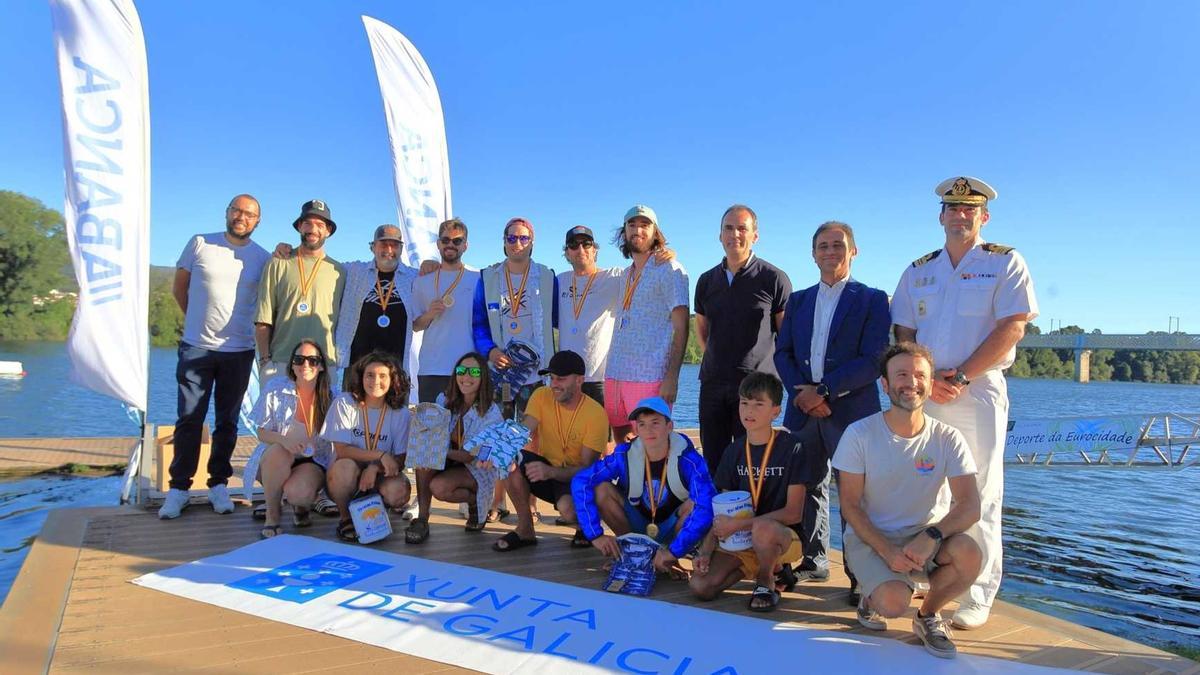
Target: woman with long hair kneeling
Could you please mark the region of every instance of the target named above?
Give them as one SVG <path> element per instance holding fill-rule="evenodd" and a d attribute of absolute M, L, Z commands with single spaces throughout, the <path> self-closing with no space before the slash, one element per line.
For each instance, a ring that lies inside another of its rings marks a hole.
<path fill-rule="evenodd" d="M 266 519 L 260 534 L 262 538 L 273 537 L 281 532 L 282 499 L 285 495 L 293 510 L 293 525 L 298 528 L 311 526 L 310 509 L 325 480 L 325 472 L 334 459 L 333 447 L 318 435 L 330 405 L 331 391 L 325 356 L 320 346 L 314 340 L 304 339 L 292 351 L 286 378 L 275 377 L 259 395 L 252 417 L 258 425 L 258 438 L 262 442 L 247 466 L 258 466 L 257 477 L 264 486 L 266 502 Z"/>
<path fill-rule="evenodd" d="M 337 458 L 328 471 L 327 491 L 338 507 L 339 521 L 336 532 L 341 540 L 356 541 L 357 535 L 349 512 L 349 503 L 356 493 L 378 492 L 387 506 L 394 509 L 407 504 L 411 490 L 409 482 L 403 472 L 409 424 L 409 412 L 405 406 L 410 386 L 408 377 L 390 354 L 378 350 L 365 355 L 351 366 L 347 391 L 334 401 L 321 435 L 332 443 Z"/>
<path fill-rule="evenodd" d="M 438 396 L 437 403 L 451 412 L 450 444 L 444 470 L 416 469 L 418 513 L 405 532 L 405 542 L 410 543 L 422 543 L 429 535 L 428 521 L 432 496 L 447 503 L 466 503 L 468 510 L 467 531 L 478 532 L 484 528 L 477 503 L 479 484 L 470 468 L 474 462 L 474 456 L 462 449 L 464 442 L 486 427 L 503 421 L 500 409 L 493 401 L 493 395 L 486 358 L 477 353 L 468 353 L 457 360 L 447 391 Z"/>

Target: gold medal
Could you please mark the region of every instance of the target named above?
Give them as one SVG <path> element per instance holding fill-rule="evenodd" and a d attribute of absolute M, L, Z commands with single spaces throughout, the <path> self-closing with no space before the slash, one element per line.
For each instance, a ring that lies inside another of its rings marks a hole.
<path fill-rule="evenodd" d="M 453 296 L 448 293 L 441 298 L 441 299 L 445 307 L 448 308 L 453 307 L 455 302 Z"/>
<path fill-rule="evenodd" d="M 655 494 L 652 478 L 652 465 L 648 453 L 643 454 L 645 465 L 645 483 L 649 498 L 650 522 L 646 528 L 646 534 L 652 538 L 657 538 L 659 528 L 655 522 L 658 506 L 666 492 L 667 484 L 667 469 L 669 465 L 669 456 L 664 458 L 659 484 L 659 491 Z"/>
<path fill-rule="evenodd" d="M 655 523 L 651 523 L 647 525 L 646 531 L 648 536 L 652 538 L 656 539 L 659 533 L 659 528 Z"/>

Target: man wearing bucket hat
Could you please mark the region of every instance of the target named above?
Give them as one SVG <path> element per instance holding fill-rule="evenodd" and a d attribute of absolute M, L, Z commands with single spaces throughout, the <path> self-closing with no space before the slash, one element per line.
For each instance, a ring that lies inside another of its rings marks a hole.
<path fill-rule="evenodd" d="M 617 442 L 624 441 L 630 430 L 628 415 L 636 401 L 659 395 L 672 405 L 678 392 L 678 379 L 689 332 L 689 290 L 686 270 L 675 260 L 663 263 L 654 255 L 668 245 L 654 210 L 644 205 L 636 205 L 628 210 L 614 240 L 623 255 L 633 262 L 623 273 L 622 296 L 617 312 L 605 378 L 605 407 Z"/>
<path fill-rule="evenodd" d="M 491 365 L 499 370 L 507 369 L 512 362 L 505 350 L 514 342 L 519 342 L 534 354 L 543 368 L 547 366 L 549 358 L 555 353 L 553 329 L 558 326 L 557 305 L 557 280 L 553 270 L 532 260 L 534 232 L 532 223 L 527 218 L 515 217 L 507 222 L 502 235 L 505 259 L 482 270 L 475 290 L 472 325 L 474 343 L 477 352 L 487 356 Z M 540 377 L 532 369 L 526 379 L 515 387 L 499 376 L 501 407 L 507 419 L 519 418 L 535 388 L 541 384 Z"/>
<path fill-rule="evenodd" d="M 406 371 L 411 372 L 409 348 L 412 342 L 413 321 L 417 317 L 413 309 L 412 284 L 417 275 L 415 270 L 399 260 L 403 246 L 401 230 L 396 225 L 386 224 L 377 227 L 369 246 L 373 259 L 366 262 L 350 262 L 343 265 L 346 281 L 335 330 L 335 343 L 337 351 L 337 365 L 345 370 L 360 357 L 377 350 L 391 354 Z"/>
<path fill-rule="evenodd" d="M 337 358 L 333 337 L 333 330 L 345 281 L 342 265 L 325 254 L 324 242 L 336 232 L 337 226 L 326 203 L 318 198 L 305 203 L 293 225 L 301 237 L 300 244 L 289 256 L 271 258 L 261 276 L 255 320 L 255 339 L 259 356 L 260 381 L 264 380 L 278 372 L 285 372 L 285 362 L 301 339 L 308 338 L 316 340 L 331 360 Z"/>
<path fill-rule="evenodd" d="M 964 597 L 953 617 L 953 625 L 966 630 L 985 624 L 1002 577 L 1002 542 L 1003 452 L 1009 405 L 1003 371 L 1014 363 L 1016 343 L 1023 337 L 1027 322 L 1037 317 L 1038 307 L 1029 270 L 1022 256 L 1011 247 L 985 242 L 980 234 L 990 218 L 989 204 L 998 194 L 985 181 L 969 176 L 956 176 L 941 182 L 934 190 L 941 202 L 940 221 L 945 233 L 944 246 L 918 259 L 904 270 L 892 300 L 891 312 L 896 341 L 915 341 L 930 348 L 937 366 L 927 414 L 962 431 L 974 457 L 982 506 L 980 518 L 972 533 L 984 551 L 980 576 Z"/>
<path fill-rule="evenodd" d="M 552 504 L 565 521 L 575 521 L 575 510 L 571 495 L 571 481 L 575 474 L 591 464 L 606 448 L 608 437 L 607 420 L 602 406 L 581 392 L 586 365 L 578 354 L 569 350 L 556 353 L 538 375 L 549 376 L 549 385 L 532 392 L 521 423 L 534 434 L 517 467 L 504 481 L 518 515 L 518 526 L 494 544 L 494 551 L 505 552 L 536 544 L 530 496 Z M 590 547 L 589 541 L 578 530 L 570 543 L 574 547 Z"/>
<path fill-rule="evenodd" d="M 705 462 L 686 435 L 674 431 L 671 408 L 661 396 L 640 400 L 629 417 L 638 435 L 633 441 L 618 445 L 613 453 L 577 473 L 572 481 L 572 493 L 581 531 L 594 547 L 608 557 L 619 558 L 620 546 L 613 536 L 604 534 L 601 520 L 618 536 L 633 532 L 647 535 L 661 544 L 653 562 L 659 571 L 678 569 L 677 561 L 695 548 L 710 528 L 712 521 L 712 500 L 716 493 Z"/>
<path fill-rule="evenodd" d="M 700 546 L 690 584 L 693 594 L 704 600 L 711 600 L 742 579 L 753 579 L 756 585 L 749 604 L 750 611 L 771 612 L 779 603 L 781 590 L 791 590 L 796 582 L 789 565 L 802 558 L 801 531 L 806 485 L 820 481 L 824 470 L 823 462 L 813 453 L 808 453 L 789 431 L 772 429 L 772 421 L 781 413 L 782 383 L 774 374 L 753 371 L 744 378 L 739 387 L 739 416 L 747 434 L 726 448 L 714 479 L 715 486 L 723 493 L 718 499 L 740 492 L 744 498 L 735 518 L 714 512 L 713 528 Z"/>

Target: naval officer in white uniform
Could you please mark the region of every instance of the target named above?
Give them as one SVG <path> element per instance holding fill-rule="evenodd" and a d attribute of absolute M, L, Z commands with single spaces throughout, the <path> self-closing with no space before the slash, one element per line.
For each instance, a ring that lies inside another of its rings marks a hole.
<path fill-rule="evenodd" d="M 893 297 L 891 309 L 896 340 L 913 340 L 931 348 L 937 370 L 926 413 L 961 430 L 974 456 L 981 499 L 981 518 L 972 533 L 984 553 L 980 576 L 963 597 L 951 623 L 956 627 L 969 630 L 985 624 L 1002 577 L 1001 510 L 1003 491 L 1003 453 L 1009 405 L 1003 370 L 1013 365 L 1016 345 L 1024 334 L 1026 324 L 1039 314 L 1032 281 L 1023 257 L 1010 247 L 984 242 L 980 232 L 989 219 L 988 202 L 998 196 L 995 190 L 980 179 L 963 176 L 945 179 L 934 191 L 942 200 L 940 221 L 945 233 L 945 246 L 916 260 L 904 272 Z"/>

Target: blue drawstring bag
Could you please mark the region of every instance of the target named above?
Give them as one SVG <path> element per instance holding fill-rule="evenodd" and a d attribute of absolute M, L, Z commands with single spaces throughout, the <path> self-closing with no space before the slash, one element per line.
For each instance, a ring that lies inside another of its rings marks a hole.
<path fill-rule="evenodd" d="M 657 576 L 653 565 L 654 557 L 659 548 L 659 544 L 648 536 L 637 533 L 629 533 L 616 538 L 621 550 L 621 558 L 614 563 L 607 579 L 602 586 L 602 590 L 637 596 L 648 596 L 652 592 Z"/>

